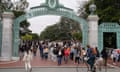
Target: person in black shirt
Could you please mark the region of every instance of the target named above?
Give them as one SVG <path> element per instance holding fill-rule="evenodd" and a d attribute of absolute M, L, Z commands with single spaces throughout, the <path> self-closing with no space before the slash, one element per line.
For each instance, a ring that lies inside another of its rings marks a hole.
<path fill-rule="evenodd" d="M 107 48 L 103 48 L 103 49 L 101 53 L 102 57 L 104 60 L 104 66 L 107 66 L 107 61 L 108 55 L 106 49 Z"/>

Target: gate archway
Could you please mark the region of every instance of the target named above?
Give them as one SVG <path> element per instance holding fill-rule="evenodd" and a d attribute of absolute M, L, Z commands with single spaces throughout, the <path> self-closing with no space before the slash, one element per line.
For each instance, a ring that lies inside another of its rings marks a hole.
<path fill-rule="evenodd" d="M 82 38 L 83 36 L 82 42 L 82 46 L 85 47 L 88 43 L 87 44 L 88 40 L 88 25 L 87 21 L 79 17 L 75 14 L 73 10 L 66 7 L 63 7 L 65 6 L 59 4 L 58 0 L 46 0 L 46 3 L 42 4 L 42 5 L 31 8 L 30 10 L 25 13 L 27 14 L 22 15 L 14 20 L 13 29 L 13 53 L 12 51 L 14 57 L 18 56 L 18 52 L 19 38 L 19 26 L 20 22 L 24 21 L 24 20 L 38 16 L 49 15 L 54 15 L 66 17 L 74 20 L 78 22 L 79 22 L 80 26 L 81 24 L 82 32 Z"/>
<path fill-rule="evenodd" d="M 120 25 L 117 23 L 104 23 L 100 24 L 98 31 L 99 35 L 98 36 L 99 40 L 98 38 L 98 43 L 99 51 L 103 51 L 102 50 L 104 46 L 104 43 L 103 45 L 104 41 L 104 37 L 102 36 L 104 36 L 104 32 L 110 33 L 111 32 L 116 33 L 116 48 L 120 48 Z"/>

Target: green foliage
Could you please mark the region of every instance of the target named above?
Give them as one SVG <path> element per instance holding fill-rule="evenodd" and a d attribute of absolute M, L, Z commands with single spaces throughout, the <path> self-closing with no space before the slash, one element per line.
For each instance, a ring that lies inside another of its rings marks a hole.
<path fill-rule="evenodd" d="M 82 32 L 76 32 L 72 34 L 74 35 L 73 36 L 75 40 L 83 41 L 82 40 Z"/>
<path fill-rule="evenodd" d="M 26 13 L 22 11 L 13 11 L 13 12 L 15 16 L 15 18 L 16 18 Z"/>
<path fill-rule="evenodd" d="M 31 34 L 32 36 L 32 40 L 39 40 L 39 35 L 37 33 L 33 33 Z"/>
<path fill-rule="evenodd" d="M 13 11 L 13 12 L 15 16 L 16 19 L 18 17 L 25 14 L 25 12 L 21 11 Z M 29 21 L 28 23 L 27 20 L 24 21 L 20 23 L 20 27 L 29 27 L 30 25 Z"/>
<path fill-rule="evenodd" d="M 26 27 L 26 28 L 30 26 L 30 23 L 26 20 L 20 23 L 20 27 L 24 27 L 22 28 Z"/>
<path fill-rule="evenodd" d="M 57 24 L 56 24 L 52 26 L 48 26 L 42 33 L 41 32 L 40 39 L 45 40 L 45 39 L 56 40 L 58 35 L 58 31 Z"/>
<path fill-rule="evenodd" d="M 31 25 L 30 24 L 27 20 L 25 20 L 20 23 L 20 27 L 24 29 L 25 31 L 26 32 L 21 32 L 20 30 L 20 37 L 23 37 L 23 39 L 25 35 L 25 38 L 26 38 L 25 34 L 26 36 L 26 33 L 28 33 L 32 31 L 27 28 Z M 13 12 L 15 16 L 16 19 L 18 17 L 25 14 L 25 12 L 21 11 L 13 11 Z"/>
<path fill-rule="evenodd" d="M 33 34 L 26 34 L 23 36 L 21 36 L 21 39 L 24 40 L 39 40 L 39 35 L 35 33 L 31 33 Z"/>
<path fill-rule="evenodd" d="M 62 17 L 59 23 L 55 24 L 51 26 L 49 26 L 41 33 L 40 38 L 41 39 L 43 40 L 48 39 L 52 41 L 57 40 L 70 40 L 74 38 L 72 34 L 72 31 L 76 31 L 74 32 L 79 31 L 81 30 L 78 22 L 75 21 L 64 17 Z"/>
<path fill-rule="evenodd" d="M 32 40 L 32 35 L 28 34 L 25 35 L 20 38 L 23 40 Z"/>
<path fill-rule="evenodd" d="M 99 23 L 106 22 L 118 22 L 119 24 L 120 14 L 120 0 L 95 0 L 94 1 L 97 7 L 96 13 L 96 15 L 97 13 L 100 18 Z M 91 0 L 88 2 L 89 3 L 85 5 L 86 11 L 89 15 L 90 14 L 89 10 L 89 6 L 92 2 L 93 0 Z"/>

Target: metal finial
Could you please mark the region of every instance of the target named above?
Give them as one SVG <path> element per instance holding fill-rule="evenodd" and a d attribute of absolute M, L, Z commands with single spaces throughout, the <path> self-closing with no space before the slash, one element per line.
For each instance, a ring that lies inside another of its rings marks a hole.
<path fill-rule="evenodd" d="M 94 13 L 96 10 L 96 4 L 95 6 L 94 1 L 89 7 L 89 9 L 92 15 L 96 13 Z"/>

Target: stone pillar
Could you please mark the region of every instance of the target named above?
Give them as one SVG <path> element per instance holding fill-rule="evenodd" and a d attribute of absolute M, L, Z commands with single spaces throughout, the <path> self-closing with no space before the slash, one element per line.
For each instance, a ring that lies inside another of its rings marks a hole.
<path fill-rule="evenodd" d="M 0 19 L 0 56 L 1 58 L 1 54 L 2 42 L 2 21 Z"/>
<path fill-rule="evenodd" d="M 96 15 L 89 15 L 88 18 L 88 25 L 89 23 L 88 28 L 89 28 L 88 31 L 88 44 L 93 47 L 96 47 L 94 46 L 98 47 L 98 23 L 99 17 Z"/>
<path fill-rule="evenodd" d="M 3 20 L 2 31 L 2 43 L 1 56 L 1 61 L 10 61 L 12 57 L 12 27 L 14 14 L 11 12 L 4 12 L 2 16 Z"/>

